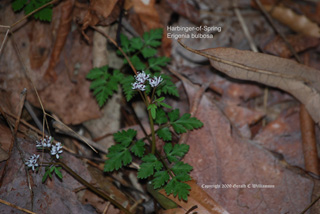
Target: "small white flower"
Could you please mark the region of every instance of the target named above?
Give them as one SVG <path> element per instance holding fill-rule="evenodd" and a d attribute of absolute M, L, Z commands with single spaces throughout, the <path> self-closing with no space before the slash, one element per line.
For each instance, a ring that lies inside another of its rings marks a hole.
<path fill-rule="evenodd" d="M 149 83 L 151 87 L 157 87 L 163 80 L 161 76 L 157 77 L 154 77 L 149 79 Z"/>
<path fill-rule="evenodd" d="M 24 163 L 29 167 L 31 167 L 34 172 L 36 166 L 37 167 L 39 166 L 37 162 L 39 157 L 39 155 L 34 154 Z"/>
<path fill-rule="evenodd" d="M 55 155 L 58 160 L 59 158 L 59 154 L 61 154 L 63 152 L 62 147 L 60 142 L 55 145 L 52 145 L 52 147 L 50 153 L 50 154 L 54 156 Z"/>
<path fill-rule="evenodd" d="M 39 140 L 41 141 L 36 141 L 37 144 L 36 147 L 41 149 L 42 148 L 49 148 L 51 147 L 52 137 L 50 136 L 51 137 L 46 136 L 46 138 Z"/>
<path fill-rule="evenodd" d="M 132 83 L 132 89 L 135 90 L 136 90 L 136 89 L 141 91 L 145 91 L 145 85 L 144 84 L 139 82 L 134 82 L 136 83 Z"/>
<path fill-rule="evenodd" d="M 138 72 L 136 76 L 135 75 L 136 82 L 144 84 L 143 83 L 148 80 L 150 75 L 145 73 L 143 70 L 142 72 Z"/>

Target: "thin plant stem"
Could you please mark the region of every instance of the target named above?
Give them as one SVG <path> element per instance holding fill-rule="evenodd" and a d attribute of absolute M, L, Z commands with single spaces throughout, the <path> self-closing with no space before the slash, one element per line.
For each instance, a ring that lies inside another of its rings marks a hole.
<path fill-rule="evenodd" d="M 151 114 L 151 110 L 149 108 L 148 113 L 149 119 L 151 131 L 152 138 L 151 153 L 152 154 L 154 154 L 156 149 L 155 141 L 155 137 L 154 122 Z"/>
<path fill-rule="evenodd" d="M 156 89 L 156 87 L 154 87 L 152 93 L 151 100 L 155 99 L 154 98 L 155 93 Z"/>

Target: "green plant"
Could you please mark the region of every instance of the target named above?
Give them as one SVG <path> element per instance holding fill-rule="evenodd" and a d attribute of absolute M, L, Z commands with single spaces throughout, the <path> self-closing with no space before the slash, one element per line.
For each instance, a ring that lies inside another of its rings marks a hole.
<path fill-rule="evenodd" d="M 118 84 L 121 85 L 127 100 L 130 101 L 136 94 L 140 94 L 148 112 L 151 134 L 145 138 L 141 139 L 136 139 L 137 131 L 131 129 L 124 131 L 120 131 L 114 134 L 115 145 L 111 146 L 107 155 L 108 158 L 105 163 L 104 171 L 111 172 L 131 163 L 134 156 L 141 158 L 142 162 L 138 171 L 138 178 L 143 179 L 150 179 L 154 189 L 164 188 L 167 194 L 172 194 L 180 199 L 187 200 L 191 187 L 185 182 L 191 179 L 189 174 L 192 169 L 190 165 L 181 161 L 184 156 L 189 150 L 189 145 L 185 144 L 173 144 L 172 131 L 178 135 L 203 126 L 202 122 L 188 114 L 184 114 L 180 117 L 180 110 L 176 109 L 167 112 L 162 108 L 171 109 L 171 106 L 165 103 L 165 95 L 179 96 L 177 89 L 169 76 L 160 72 L 162 67 L 166 65 L 170 60 L 168 57 L 156 57 L 157 50 L 155 48 L 161 45 L 162 29 L 157 29 L 144 33 L 143 39 L 137 37 L 130 39 L 124 35 L 120 35 L 122 49 L 136 69 L 141 71 L 134 76 L 124 74 L 117 70 L 110 71 L 108 66 L 93 69 L 88 73 L 87 78 L 92 81 L 90 87 L 100 106 L 102 106 L 113 93 L 118 90 Z M 163 153 L 156 150 L 156 136 L 166 142 L 163 148 Z M 146 140 L 149 140 L 150 150 L 146 149 Z M 128 62 L 125 58 L 123 63 L 128 64 Z M 123 55 L 119 50 L 118 54 Z"/>
<path fill-rule="evenodd" d="M 24 9 L 25 16 L 32 12 L 44 5 L 50 2 L 52 0 L 14 0 L 12 3 L 12 7 L 14 11 L 15 12 L 22 11 L 20 10 Z M 44 8 L 33 14 L 33 17 L 42 21 L 51 21 L 52 17 L 52 5 L 51 5 Z"/>

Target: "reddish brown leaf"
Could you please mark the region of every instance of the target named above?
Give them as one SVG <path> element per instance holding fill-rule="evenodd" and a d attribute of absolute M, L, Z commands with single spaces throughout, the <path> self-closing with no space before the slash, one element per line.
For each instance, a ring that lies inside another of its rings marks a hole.
<path fill-rule="evenodd" d="M 59 26 L 53 50 L 52 49 L 51 57 L 48 68 L 47 69 L 45 73 L 45 78 L 55 81 L 57 80 L 57 75 L 54 69 L 56 65 L 59 61 L 60 55 L 63 49 L 69 33 L 71 28 L 72 18 L 72 13 L 74 4 L 74 0 L 68 0 L 63 2 L 60 8 L 61 8 L 61 13 Z"/>
<path fill-rule="evenodd" d="M 204 123 L 204 127 L 191 133 L 187 143 L 190 145 L 190 149 L 184 160 L 193 166 L 192 176 L 198 181 L 198 185 L 204 189 L 209 195 L 230 213 L 263 213 L 267 214 L 280 213 L 295 213 L 301 211 L 310 203 L 314 184 L 314 180 L 304 172 L 293 168 L 267 150 L 258 145 L 254 142 L 246 140 L 238 136 L 236 131 L 233 131 L 228 120 L 224 115 L 205 94 L 201 101 L 196 117 Z M 184 83 L 189 97 L 193 97 L 197 90 L 191 85 Z M 268 185 L 274 185 L 273 188 L 263 188 L 258 186 L 254 187 L 253 184 Z"/>
<path fill-rule="evenodd" d="M 186 0 L 167 0 L 168 5 L 172 8 L 172 10 L 184 17 L 185 17 L 195 24 L 200 24 L 200 20 L 199 18 L 200 14 L 198 10 Z"/>
<path fill-rule="evenodd" d="M 286 37 L 288 41 L 292 46 L 297 53 L 298 53 L 305 50 L 310 48 L 317 47 L 320 43 L 319 39 L 317 39 L 313 37 L 304 36 L 300 35 L 290 35 Z M 271 41 L 266 45 L 264 46 L 264 50 L 274 55 L 276 55 L 284 58 L 288 58 L 292 56 L 292 53 L 287 46 L 283 40 L 278 36 Z"/>
<path fill-rule="evenodd" d="M 271 151 L 273 151 L 283 155 L 284 159 L 291 165 L 298 166 L 304 169 L 304 164 L 302 148 L 301 139 L 299 120 L 299 111 L 297 107 L 295 107 L 284 111 L 273 121 L 269 123 L 256 135 L 254 139 L 258 144 Z"/>
<path fill-rule="evenodd" d="M 30 33 L 29 34 L 29 38 L 33 45 L 31 45 L 29 49 L 29 53 L 30 67 L 33 69 L 39 69 L 47 59 L 50 53 L 51 45 L 52 45 L 51 40 L 49 43 L 47 37 L 41 35 L 43 35 L 47 33 L 45 32 L 50 31 L 50 26 L 48 25 L 43 24 L 39 24 L 39 22 L 33 19 L 32 24 L 32 28 Z"/>
<path fill-rule="evenodd" d="M 116 21 L 119 16 L 121 10 L 122 0 L 91 0 L 89 9 L 88 9 L 86 14 L 82 22 L 82 33 L 85 37 L 88 41 L 89 40 L 84 31 L 90 26 L 94 26 L 99 25 L 106 26 Z"/>

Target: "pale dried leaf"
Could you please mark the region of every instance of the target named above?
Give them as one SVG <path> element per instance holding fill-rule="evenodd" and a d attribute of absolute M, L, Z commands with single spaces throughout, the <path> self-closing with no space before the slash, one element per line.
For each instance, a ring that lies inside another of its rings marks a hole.
<path fill-rule="evenodd" d="M 291 94 L 304 104 L 315 122 L 319 123 L 320 119 L 320 113 L 319 109 L 320 103 L 320 71 L 316 69 L 300 64 L 292 60 L 282 58 L 265 54 L 242 50 L 239 50 L 231 48 L 217 48 L 207 49 L 199 51 L 193 50 L 185 46 L 188 49 L 193 52 L 207 57 L 213 67 L 229 76 L 237 79 L 254 81 L 273 87 L 279 88 Z"/>

